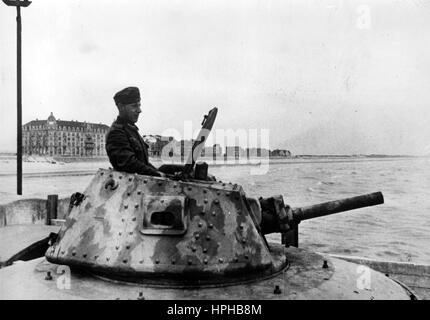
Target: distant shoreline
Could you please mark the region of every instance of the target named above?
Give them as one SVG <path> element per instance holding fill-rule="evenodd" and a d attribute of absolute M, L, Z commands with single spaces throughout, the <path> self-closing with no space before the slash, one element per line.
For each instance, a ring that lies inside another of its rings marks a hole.
<path fill-rule="evenodd" d="M 301 160 L 312 159 L 364 159 L 369 158 L 374 159 L 397 158 L 429 158 L 430 155 L 397 155 L 375 154 L 356 154 L 350 155 L 346 154 L 342 155 L 332 155 L 310 154 L 304 154 L 300 155 L 296 155 L 288 157 L 278 156 L 270 156 L 268 160 L 296 160 L 303 159 Z M 41 156 L 29 156 L 23 155 L 23 162 L 48 162 L 52 160 L 56 162 L 72 163 L 77 162 L 98 162 L 109 161 L 107 157 L 63 157 Z M 251 158 L 241 157 L 239 159 L 229 158 L 225 161 L 223 157 L 219 157 L 216 161 L 228 163 L 238 161 L 243 162 L 249 160 L 253 162 L 259 159 L 264 160 L 268 158 L 260 157 L 255 157 Z M 16 160 L 16 153 L 4 152 L 0 152 L 0 160 Z M 209 161 L 211 162 L 215 160 L 210 158 L 200 157 L 198 161 Z M 151 160 L 156 161 L 162 160 L 160 157 L 150 157 Z M 180 163 L 179 159 L 173 159 L 173 162 Z M 236 164 L 242 164 L 241 162 Z"/>
<path fill-rule="evenodd" d="M 308 158 L 421 158 L 430 157 L 430 155 L 420 155 L 422 156 L 416 155 L 395 155 L 375 154 L 371 154 L 367 155 L 363 154 L 364 155 L 297 155 L 291 158 L 301 158 L 299 159 Z"/>
<path fill-rule="evenodd" d="M 251 158 L 250 159 L 242 158 L 238 160 L 224 160 L 224 158 L 219 158 L 215 161 L 208 158 L 199 158 L 199 161 L 205 161 L 211 168 L 220 167 L 242 167 L 253 166 L 259 167 L 263 166 L 296 165 L 308 165 L 329 163 L 352 163 L 380 161 L 396 161 L 422 159 L 429 159 L 429 156 L 390 155 L 300 155 L 291 157 Z M 81 158 L 24 157 L 23 169 L 23 176 L 29 178 L 45 177 L 64 176 L 82 176 L 93 175 L 97 168 L 109 168 L 111 165 L 107 157 Z M 0 154 L 0 177 L 16 176 L 16 156 L 6 155 Z M 158 157 L 150 157 L 150 162 L 157 167 L 163 164 L 181 164 L 179 159 L 171 159 L 174 161 L 163 161 Z"/>

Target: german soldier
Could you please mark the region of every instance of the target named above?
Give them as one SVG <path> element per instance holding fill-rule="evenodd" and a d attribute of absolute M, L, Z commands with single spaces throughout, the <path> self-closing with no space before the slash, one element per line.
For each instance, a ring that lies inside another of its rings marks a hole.
<path fill-rule="evenodd" d="M 141 99 L 138 87 L 128 87 L 114 94 L 114 100 L 119 112 L 118 116 L 111 126 L 106 138 L 106 150 L 110 161 L 114 169 L 118 171 L 124 171 L 130 173 L 136 173 L 146 175 L 159 176 L 164 177 L 165 175 L 150 163 L 148 157 L 148 146 L 140 135 L 135 124 L 138 120 L 141 109 Z"/>

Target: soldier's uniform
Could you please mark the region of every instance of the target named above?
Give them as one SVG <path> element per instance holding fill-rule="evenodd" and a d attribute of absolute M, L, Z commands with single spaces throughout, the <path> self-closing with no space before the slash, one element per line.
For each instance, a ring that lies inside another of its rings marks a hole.
<path fill-rule="evenodd" d="M 160 176 L 159 172 L 153 165 L 149 163 L 148 156 L 148 146 L 140 135 L 137 126 L 118 116 L 111 126 L 106 137 L 106 148 L 107 154 L 112 165 L 115 170 L 146 175 Z M 124 104 L 132 103 L 140 101 L 140 94 L 138 88 L 134 87 L 130 87 L 122 90 L 115 95 L 114 99 L 116 103 L 120 102 Z"/>
<path fill-rule="evenodd" d="M 146 175 L 152 175 L 159 176 L 158 170 L 153 165 L 149 163 L 148 156 L 148 146 L 140 135 L 136 126 L 118 117 L 113 123 L 107 135 L 106 142 L 106 149 L 109 159 L 115 170 Z"/>

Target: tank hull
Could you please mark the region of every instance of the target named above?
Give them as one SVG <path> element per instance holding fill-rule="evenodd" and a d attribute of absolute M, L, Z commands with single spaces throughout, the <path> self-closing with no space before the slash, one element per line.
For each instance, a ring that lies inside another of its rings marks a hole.
<path fill-rule="evenodd" d="M 105 279 L 75 270 L 69 271 L 66 266 L 57 265 L 47 262 L 44 257 L 26 262 L 17 262 L 10 266 L 0 270 L 0 299 L 126 299 L 167 299 L 178 300 L 210 299 L 235 300 L 239 299 L 324 300 L 328 299 L 343 300 L 362 300 L 387 299 L 406 300 L 410 299 L 410 293 L 404 288 L 381 273 L 357 264 L 296 248 L 283 248 L 289 262 L 287 267 L 271 276 L 252 280 L 245 280 L 232 284 L 212 286 L 195 286 L 191 288 L 175 286 L 163 286 L 129 283 Z M 45 279 L 49 271 L 52 279 Z M 275 244 L 276 250 L 280 250 L 281 246 Z"/>

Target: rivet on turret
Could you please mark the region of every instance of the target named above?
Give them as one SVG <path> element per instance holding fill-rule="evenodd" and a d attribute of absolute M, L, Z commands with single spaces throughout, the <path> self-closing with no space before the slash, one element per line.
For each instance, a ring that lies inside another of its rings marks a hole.
<path fill-rule="evenodd" d="M 207 192 L 207 190 L 204 189 L 203 192 L 205 195 Z"/>
<path fill-rule="evenodd" d="M 138 208 L 140 206 L 137 204 L 135 204 L 135 208 Z"/>
<path fill-rule="evenodd" d="M 158 182 L 158 186 L 162 186 L 162 182 Z"/>
<path fill-rule="evenodd" d="M 133 216 L 132 221 L 136 221 L 136 217 L 134 217 Z"/>
<path fill-rule="evenodd" d="M 126 248 L 127 250 L 130 249 L 130 245 L 127 245 Z"/>
<path fill-rule="evenodd" d="M 117 249 L 115 250 L 119 250 L 119 246 L 114 247 Z"/>
<path fill-rule="evenodd" d="M 188 190 L 191 191 L 192 189 L 191 185 L 190 187 L 189 185 Z"/>
<path fill-rule="evenodd" d="M 122 232 L 119 232 L 119 236 L 123 235 L 122 234 Z"/>
<path fill-rule="evenodd" d="M 125 222 L 125 219 L 123 218 L 120 220 L 123 222 Z"/>
<path fill-rule="evenodd" d="M 216 214 L 216 212 L 214 210 L 212 213 L 212 216 L 215 216 Z"/>
<path fill-rule="evenodd" d="M 205 198 L 204 201 L 204 203 L 208 203 L 208 199 Z"/>
<path fill-rule="evenodd" d="M 140 194 L 142 193 L 139 189 L 137 193 L 138 195 L 142 195 Z"/>
<path fill-rule="evenodd" d="M 199 234 L 196 234 L 195 237 L 196 240 L 200 239 L 199 238 Z"/>
<path fill-rule="evenodd" d="M 214 202 L 216 203 L 214 204 L 219 204 L 219 200 L 217 199 L 216 198 Z"/>
<path fill-rule="evenodd" d="M 227 191 L 225 195 L 228 197 L 230 196 L 230 193 L 228 192 Z"/>
<path fill-rule="evenodd" d="M 221 258 L 219 258 L 219 262 L 222 263 L 223 263 L 223 259 Z"/>
<path fill-rule="evenodd" d="M 176 182 L 174 185 L 173 183 L 173 187 L 176 188 L 177 186 Z"/>
<path fill-rule="evenodd" d="M 122 176 L 121 175 L 117 178 L 122 179 Z"/>
<path fill-rule="evenodd" d="M 322 268 L 328 268 L 328 263 L 326 259 L 325 261 L 324 259 Z"/>
<path fill-rule="evenodd" d="M 127 196 L 130 196 L 132 194 L 129 192 L 127 192 Z"/>
<path fill-rule="evenodd" d="M 204 215 L 205 213 L 205 211 L 201 211 L 201 215 Z"/>
<path fill-rule="evenodd" d="M 87 256 L 87 254 L 83 254 L 83 258 L 86 258 Z"/>
<path fill-rule="evenodd" d="M 196 252 L 196 247 L 193 247 L 191 248 L 193 252 Z"/>
<path fill-rule="evenodd" d="M 61 251 L 61 254 L 64 255 L 65 253 L 65 251 Z"/>
<path fill-rule="evenodd" d="M 127 263 L 127 261 L 129 260 L 125 259 L 124 258 L 123 263 Z"/>
<path fill-rule="evenodd" d="M 173 257 L 171 261 L 171 262 L 173 265 L 176 264 L 176 261 Z"/>
<path fill-rule="evenodd" d="M 130 233 L 129 231 L 129 235 L 132 235 L 133 234 L 132 230 Z"/>
<path fill-rule="evenodd" d="M 51 275 L 51 273 L 52 272 L 48 271 L 45 277 L 45 280 L 52 280 L 53 279 Z"/>
<path fill-rule="evenodd" d="M 212 238 L 208 235 L 206 237 L 207 242 L 208 241 Z"/>
<path fill-rule="evenodd" d="M 109 261 L 111 259 L 108 257 L 106 257 L 106 261 Z"/>
<path fill-rule="evenodd" d="M 239 226 L 240 230 L 243 230 L 243 225 L 242 222 Z"/>
<path fill-rule="evenodd" d="M 155 262 L 157 264 L 161 263 L 160 262 L 159 259 L 156 259 Z"/>
<path fill-rule="evenodd" d="M 143 264 L 143 260 L 140 260 L 139 263 L 142 264 Z"/>
<path fill-rule="evenodd" d="M 243 256 L 246 258 L 244 259 L 249 259 L 249 256 L 247 255 Z"/>
<path fill-rule="evenodd" d="M 274 294 L 281 294 L 282 292 L 279 286 L 280 285 L 276 285 L 274 290 Z"/>
<path fill-rule="evenodd" d="M 213 228 L 213 224 L 211 223 L 207 226 L 211 229 Z"/>
<path fill-rule="evenodd" d="M 104 173 L 105 172 L 101 172 L 100 175 L 103 175 Z"/>
<path fill-rule="evenodd" d="M 163 203 L 164 203 L 164 199 L 161 199 L 160 202 Z"/>
<path fill-rule="evenodd" d="M 221 194 L 220 191 L 217 191 L 217 195 L 219 196 Z"/>
<path fill-rule="evenodd" d="M 130 176 L 129 181 L 132 181 L 132 178 Z"/>
<path fill-rule="evenodd" d="M 238 257 L 235 257 L 234 260 L 234 262 L 238 262 L 239 261 Z"/>
<path fill-rule="evenodd" d="M 192 265 L 192 261 L 190 260 L 188 260 L 188 265 Z"/>
<path fill-rule="evenodd" d="M 110 175 L 108 176 L 112 178 L 114 176 L 112 174 L 108 174 Z"/>
<path fill-rule="evenodd" d="M 145 179 L 142 181 L 146 184 L 148 182 L 147 179 Z"/>
<path fill-rule="evenodd" d="M 208 263 L 208 259 L 205 258 L 203 261 L 205 265 L 206 264 Z"/>
<path fill-rule="evenodd" d="M 242 243 L 246 243 L 246 239 L 244 237 L 242 240 Z"/>
<path fill-rule="evenodd" d="M 124 209 L 128 209 L 128 205 L 124 205 Z"/>
<path fill-rule="evenodd" d="M 202 222 L 199 222 L 198 225 L 200 227 L 204 226 L 203 225 Z"/>
<path fill-rule="evenodd" d="M 207 252 L 207 248 L 204 248 L 203 251 L 203 253 L 206 253 Z"/>
<path fill-rule="evenodd" d="M 76 252 L 72 252 L 72 256 L 75 256 L 76 254 Z"/>

